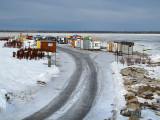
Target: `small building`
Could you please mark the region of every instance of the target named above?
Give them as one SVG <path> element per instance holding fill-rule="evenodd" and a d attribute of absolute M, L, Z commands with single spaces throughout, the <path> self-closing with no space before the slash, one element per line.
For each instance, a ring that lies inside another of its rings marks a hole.
<path fill-rule="evenodd" d="M 125 54 L 132 55 L 133 54 L 133 50 L 134 42 L 127 42 L 123 41 L 122 43 L 121 41 L 122 53 Z"/>
<path fill-rule="evenodd" d="M 58 42 L 60 44 L 67 44 L 68 42 L 67 38 L 65 37 L 59 37 Z"/>
<path fill-rule="evenodd" d="M 109 52 L 113 52 L 114 42 L 113 41 L 109 41 Z"/>
<path fill-rule="evenodd" d="M 76 47 L 79 48 L 81 47 L 81 39 L 77 39 L 76 43 Z"/>
<path fill-rule="evenodd" d="M 77 40 L 75 39 L 73 40 L 72 41 L 72 47 L 74 47 L 74 49 L 77 45 Z"/>
<path fill-rule="evenodd" d="M 38 43 L 37 43 L 37 46 L 40 49 L 44 51 L 49 51 L 49 52 L 56 52 L 56 42 L 53 42 L 53 41 L 40 41 L 40 45 L 38 45 Z M 38 41 L 37 41 L 38 42 Z"/>
<path fill-rule="evenodd" d="M 83 49 L 83 39 L 81 39 L 80 42 L 80 49 Z"/>
<path fill-rule="evenodd" d="M 86 50 L 97 50 L 101 49 L 101 42 L 98 40 L 92 40 L 84 39 L 83 42 L 83 49 Z"/>
<path fill-rule="evenodd" d="M 35 42 L 36 44 L 35 40 L 31 40 L 25 39 L 23 41 L 23 48 L 30 48 L 28 47 L 33 48 L 35 48 L 36 47 Z"/>
<path fill-rule="evenodd" d="M 101 47 L 102 49 L 106 49 L 108 45 L 107 40 L 101 40 Z"/>

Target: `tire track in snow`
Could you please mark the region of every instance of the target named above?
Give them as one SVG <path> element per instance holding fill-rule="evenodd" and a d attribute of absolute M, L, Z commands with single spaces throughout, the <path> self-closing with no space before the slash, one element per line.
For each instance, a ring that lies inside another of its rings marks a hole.
<path fill-rule="evenodd" d="M 23 119 L 24 120 L 42 120 L 48 117 L 54 113 L 62 107 L 67 101 L 71 95 L 72 93 L 75 89 L 80 79 L 82 72 L 84 68 L 81 57 L 78 55 L 79 53 L 69 50 L 62 48 L 58 47 L 56 47 L 60 50 L 64 52 L 66 52 L 72 55 L 75 60 L 76 66 L 75 72 L 74 72 L 70 78 L 70 81 L 69 81 L 67 86 L 65 88 L 58 96 L 45 106 L 41 109 L 35 113 L 34 113 L 31 115 Z"/>
<path fill-rule="evenodd" d="M 45 106 L 40 110 L 28 117 L 23 120 L 42 120 L 49 117 L 50 116 L 64 106 L 75 89 L 76 88 L 82 74 L 82 72 L 85 66 L 82 62 L 84 59 L 89 68 L 88 81 L 86 85 L 85 89 L 78 100 L 77 100 L 67 112 L 59 118 L 57 119 L 62 120 L 82 120 L 88 113 L 92 107 L 94 101 L 96 96 L 97 90 L 97 74 L 96 69 L 92 60 L 88 55 L 74 51 L 64 48 L 58 47 L 56 47 L 60 50 L 64 52 L 66 52 L 73 56 L 73 57 L 75 60 L 76 65 L 76 69 L 72 76 L 70 78 L 70 82 L 69 80 L 68 84 L 65 89 L 61 92 L 59 96 L 52 100 L 49 104 Z"/>
<path fill-rule="evenodd" d="M 97 74 L 96 69 L 92 60 L 88 55 L 82 54 L 81 54 L 83 58 L 84 58 L 86 62 L 89 67 L 88 82 L 85 89 L 76 103 L 74 103 L 70 109 L 63 115 L 59 118 L 57 119 L 60 120 L 81 120 L 85 118 L 85 117 L 89 112 L 93 105 L 94 101 L 96 97 L 97 91 Z"/>

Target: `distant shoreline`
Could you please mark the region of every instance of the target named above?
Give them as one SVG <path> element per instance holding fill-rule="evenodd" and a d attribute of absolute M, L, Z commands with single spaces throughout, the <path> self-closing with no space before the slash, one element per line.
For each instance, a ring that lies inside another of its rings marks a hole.
<path fill-rule="evenodd" d="M 105 34 L 110 33 L 114 33 L 117 34 L 115 33 L 126 34 L 160 34 L 160 31 L 49 31 L 41 30 L 43 31 L 38 31 L 34 30 L 36 31 L 32 30 L 0 30 L 0 32 L 12 32 L 27 33 L 100 33 L 98 34 L 103 33 L 101 34 L 107 33 Z"/>

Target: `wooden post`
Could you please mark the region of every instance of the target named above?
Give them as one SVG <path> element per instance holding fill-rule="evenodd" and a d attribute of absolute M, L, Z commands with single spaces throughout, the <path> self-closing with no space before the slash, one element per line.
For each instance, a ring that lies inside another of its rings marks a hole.
<path fill-rule="evenodd" d="M 48 55 L 48 67 L 51 67 L 51 57 L 52 56 Z"/>
<path fill-rule="evenodd" d="M 55 66 L 56 64 L 56 51 L 55 53 Z"/>

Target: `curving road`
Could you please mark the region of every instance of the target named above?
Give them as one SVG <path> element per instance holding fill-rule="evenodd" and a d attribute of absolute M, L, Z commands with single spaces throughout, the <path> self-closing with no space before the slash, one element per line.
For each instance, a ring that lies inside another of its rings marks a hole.
<path fill-rule="evenodd" d="M 88 113 L 92 107 L 94 100 L 96 96 L 97 90 L 97 74 L 96 69 L 92 60 L 88 55 L 75 51 L 65 48 L 57 47 L 58 49 L 71 55 L 74 59 L 76 64 L 76 68 L 69 81 L 67 86 L 66 87 L 58 96 L 45 106 L 41 109 L 35 113 L 23 119 L 24 120 L 42 120 L 50 116 L 57 111 L 63 106 L 64 106 L 73 92 L 76 88 L 77 86 L 83 71 L 84 70 L 87 65 L 89 69 L 87 77 L 88 79 L 86 80 L 87 82 L 85 89 L 78 100 L 73 105 L 64 115 L 57 119 L 62 120 L 82 120 Z"/>

